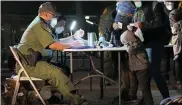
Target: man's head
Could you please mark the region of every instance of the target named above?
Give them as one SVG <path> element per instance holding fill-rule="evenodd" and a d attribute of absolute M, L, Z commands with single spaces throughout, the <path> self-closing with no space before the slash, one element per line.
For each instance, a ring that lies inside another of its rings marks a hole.
<path fill-rule="evenodd" d="M 60 15 L 60 14 L 56 12 L 56 8 L 55 5 L 54 5 L 50 2 L 46 2 L 42 4 L 41 4 L 38 11 L 40 17 L 44 19 L 46 21 L 48 21 L 54 18 L 55 17 Z"/>
<path fill-rule="evenodd" d="M 45 23 L 46 21 L 48 25 L 49 24 L 51 27 L 52 28 L 54 28 L 56 25 L 58 21 L 57 22 L 57 18 L 61 15 L 56 11 L 56 7 L 50 2 L 46 2 L 42 4 L 41 4 L 38 11 L 39 15 L 43 20 L 44 18 Z"/>

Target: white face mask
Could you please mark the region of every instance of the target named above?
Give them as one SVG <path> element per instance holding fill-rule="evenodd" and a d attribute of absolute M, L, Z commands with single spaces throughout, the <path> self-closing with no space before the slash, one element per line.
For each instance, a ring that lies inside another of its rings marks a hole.
<path fill-rule="evenodd" d="M 169 2 L 166 4 L 166 8 L 169 10 L 172 10 L 174 7 L 174 3 Z"/>
<path fill-rule="evenodd" d="M 58 27 L 55 29 L 55 33 L 58 34 L 62 33 L 64 31 L 64 27 Z"/>
<path fill-rule="evenodd" d="M 142 6 L 142 2 L 141 1 L 137 1 L 135 2 L 134 2 L 136 7 L 139 8 Z"/>
<path fill-rule="evenodd" d="M 157 0 L 157 2 L 164 2 L 166 0 Z"/>
<path fill-rule="evenodd" d="M 57 22 L 57 18 L 53 18 L 50 22 L 50 26 L 53 28 L 56 26 Z"/>

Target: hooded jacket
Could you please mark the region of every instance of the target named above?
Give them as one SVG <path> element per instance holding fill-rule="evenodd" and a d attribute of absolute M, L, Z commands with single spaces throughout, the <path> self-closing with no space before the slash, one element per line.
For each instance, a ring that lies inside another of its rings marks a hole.
<path fill-rule="evenodd" d="M 129 62 L 130 70 L 133 71 L 144 70 L 148 69 L 148 67 L 149 63 L 147 54 L 144 46 L 142 42 L 139 37 L 137 37 L 134 33 L 135 30 L 130 31 L 128 30 L 126 31 L 121 35 L 120 39 L 122 43 L 126 46 L 127 46 L 127 50 L 129 57 Z"/>

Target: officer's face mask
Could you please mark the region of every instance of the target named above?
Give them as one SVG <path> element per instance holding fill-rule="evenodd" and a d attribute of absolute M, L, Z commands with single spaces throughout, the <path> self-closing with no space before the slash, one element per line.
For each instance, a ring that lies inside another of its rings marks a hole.
<path fill-rule="evenodd" d="M 56 34 L 60 34 L 64 31 L 64 27 L 57 27 L 56 26 L 55 31 Z"/>
<path fill-rule="evenodd" d="M 57 22 L 57 18 L 52 18 L 54 19 L 51 19 L 49 23 L 52 29 L 53 28 L 56 26 Z"/>
<path fill-rule="evenodd" d="M 172 10 L 174 7 L 174 3 L 170 2 L 168 2 L 165 4 L 167 9 L 170 10 Z"/>
<path fill-rule="evenodd" d="M 142 2 L 140 1 L 135 1 L 134 3 L 137 8 L 140 8 L 142 6 Z"/>

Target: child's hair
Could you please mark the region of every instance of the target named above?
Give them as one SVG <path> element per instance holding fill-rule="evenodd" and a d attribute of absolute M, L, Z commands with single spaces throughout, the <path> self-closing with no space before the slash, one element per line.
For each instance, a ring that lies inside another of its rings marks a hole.
<path fill-rule="evenodd" d="M 178 9 L 180 10 L 177 10 L 176 15 L 175 13 L 173 18 L 175 22 L 177 22 L 181 20 L 182 20 L 182 9 Z"/>

